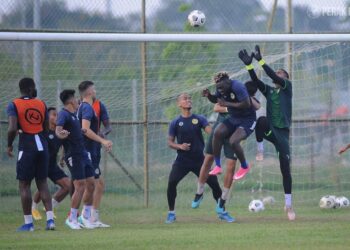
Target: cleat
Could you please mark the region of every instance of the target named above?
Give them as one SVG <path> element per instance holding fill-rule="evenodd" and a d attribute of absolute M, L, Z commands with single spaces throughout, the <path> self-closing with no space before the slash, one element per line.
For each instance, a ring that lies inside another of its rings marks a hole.
<path fill-rule="evenodd" d="M 96 228 L 107 228 L 112 227 L 110 225 L 103 223 L 99 220 L 97 220 L 92 223 L 94 224 Z"/>
<path fill-rule="evenodd" d="M 215 166 L 209 173 L 209 175 L 214 175 L 214 176 L 218 175 L 222 173 L 222 168 L 218 166 Z"/>
<path fill-rule="evenodd" d="M 199 195 L 200 194 L 196 194 L 194 200 L 193 199 L 191 207 L 194 209 L 198 208 L 199 207 L 201 202 L 203 199 L 203 194 Z"/>
<path fill-rule="evenodd" d="M 30 224 L 24 224 L 15 231 L 19 232 L 30 232 L 34 231 L 34 224 L 32 223 L 28 223 Z"/>
<path fill-rule="evenodd" d="M 264 160 L 264 156 L 263 152 L 258 152 L 256 155 L 256 161 L 263 161 Z"/>
<path fill-rule="evenodd" d="M 284 209 L 287 214 L 289 221 L 294 221 L 296 217 L 296 215 L 292 207 L 284 207 Z"/>
<path fill-rule="evenodd" d="M 78 230 L 81 229 L 80 225 L 78 223 L 74 221 L 71 221 L 68 217 L 65 222 L 66 225 L 70 228 L 74 230 Z"/>
<path fill-rule="evenodd" d="M 220 199 L 222 198 L 219 198 L 216 206 L 216 210 L 215 208 L 217 214 L 219 215 L 224 213 L 225 211 L 224 207 L 220 207 Z"/>
<path fill-rule="evenodd" d="M 92 229 L 97 228 L 97 225 L 96 225 L 92 222 L 89 220 L 85 218 L 83 217 L 85 216 L 79 216 L 78 219 L 78 223 L 80 226 L 80 227 L 88 229 Z"/>
<path fill-rule="evenodd" d="M 245 169 L 241 167 L 240 168 L 234 175 L 233 180 L 239 180 L 243 178 L 250 170 L 250 165 L 247 165 L 249 166 Z"/>
<path fill-rule="evenodd" d="M 41 220 L 42 218 L 42 217 L 38 209 L 36 209 L 32 208 L 32 215 L 35 221 L 36 220 Z"/>
<path fill-rule="evenodd" d="M 175 222 L 176 221 L 176 217 L 175 213 L 171 213 L 169 212 L 167 216 L 167 218 L 165 222 L 167 224 L 171 224 Z"/>
<path fill-rule="evenodd" d="M 51 219 L 47 221 L 46 230 L 55 230 L 55 224 L 53 219 Z"/>
<path fill-rule="evenodd" d="M 224 212 L 219 214 L 218 215 L 219 219 L 225 221 L 229 223 L 235 222 L 235 218 L 231 216 L 228 212 Z"/>

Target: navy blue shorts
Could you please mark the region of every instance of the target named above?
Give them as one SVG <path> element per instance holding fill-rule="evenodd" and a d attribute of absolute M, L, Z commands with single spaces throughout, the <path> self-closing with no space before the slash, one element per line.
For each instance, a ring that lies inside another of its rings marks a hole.
<path fill-rule="evenodd" d="M 48 177 L 52 182 L 56 183 L 56 181 L 62 179 L 66 177 L 68 177 L 62 169 L 56 164 L 50 164 L 48 168 Z"/>
<path fill-rule="evenodd" d="M 30 181 L 34 179 L 38 180 L 42 180 L 47 178 L 48 174 L 49 155 L 47 150 L 42 151 L 18 151 L 18 157 L 16 169 L 16 179 L 23 181 Z"/>
<path fill-rule="evenodd" d="M 94 170 L 92 166 L 91 160 L 88 157 L 87 153 L 82 154 L 84 155 L 72 155 L 66 158 L 65 160 L 68 167 L 70 171 L 72 180 L 80 180 L 89 178 L 94 176 Z"/>
<path fill-rule="evenodd" d="M 92 153 L 88 152 L 89 158 L 91 161 L 94 171 L 94 175 L 95 179 L 98 179 L 100 177 L 101 173 L 100 166 L 99 168 L 101 158 L 101 154 L 99 153 Z"/>
<path fill-rule="evenodd" d="M 245 130 L 246 134 L 246 138 L 254 131 L 256 124 L 256 119 L 249 118 L 245 119 L 235 119 L 231 117 L 230 117 L 223 121 L 223 124 L 228 128 L 230 136 L 239 128 L 243 128 Z"/>

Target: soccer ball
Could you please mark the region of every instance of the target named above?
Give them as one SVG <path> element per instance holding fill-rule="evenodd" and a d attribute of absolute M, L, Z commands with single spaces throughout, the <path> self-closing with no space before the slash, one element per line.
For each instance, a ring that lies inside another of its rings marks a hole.
<path fill-rule="evenodd" d="M 188 20 L 191 26 L 196 27 L 198 27 L 204 25 L 205 21 L 206 18 L 204 13 L 198 10 L 193 10 L 188 16 Z"/>
<path fill-rule="evenodd" d="M 338 208 L 349 207 L 350 203 L 348 199 L 346 197 L 342 196 L 341 197 L 337 197 L 335 200 L 336 206 Z"/>
<path fill-rule="evenodd" d="M 250 212 L 259 212 L 264 210 L 265 209 L 264 204 L 261 200 L 252 200 L 249 204 L 248 208 Z"/>
<path fill-rule="evenodd" d="M 262 201 L 264 205 L 272 205 L 276 202 L 275 201 L 274 197 L 270 196 L 266 196 L 268 197 L 264 197 Z"/>
<path fill-rule="evenodd" d="M 323 196 L 320 200 L 319 204 L 320 208 L 325 209 L 335 208 L 335 196 L 326 195 L 328 196 Z"/>

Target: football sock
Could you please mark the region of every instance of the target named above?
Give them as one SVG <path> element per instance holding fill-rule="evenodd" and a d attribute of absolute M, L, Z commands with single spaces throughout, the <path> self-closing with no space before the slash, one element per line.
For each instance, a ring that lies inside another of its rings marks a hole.
<path fill-rule="evenodd" d="M 94 209 L 94 207 L 91 211 L 91 214 L 93 215 L 91 215 L 94 221 L 98 221 L 99 219 L 99 210 L 98 209 Z"/>
<path fill-rule="evenodd" d="M 53 212 L 54 211 L 47 211 L 46 214 L 47 218 L 47 222 L 49 220 L 53 220 L 54 217 Z"/>
<path fill-rule="evenodd" d="M 92 206 L 90 205 L 84 205 L 83 208 L 83 210 L 82 214 L 85 219 L 89 219 L 91 216 L 91 212 Z"/>
<path fill-rule="evenodd" d="M 221 200 L 227 200 L 227 197 L 229 192 L 229 188 L 225 188 L 225 186 L 222 191 Z"/>
<path fill-rule="evenodd" d="M 79 209 L 71 208 L 70 215 L 70 219 L 69 217 L 70 221 L 72 221 L 77 222 L 77 218 L 78 210 Z"/>
<path fill-rule="evenodd" d="M 220 208 L 224 208 L 226 200 L 225 200 L 221 198 L 219 201 L 219 206 Z"/>
<path fill-rule="evenodd" d="M 32 201 L 32 209 L 38 209 L 38 207 L 39 203 L 34 203 L 36 202 Z"/>
<path fill-rule="evenodd" d="M 175 210 L 171 210 L 173 211 L 169 211 L 168 213 L 173 214 L 175 214 Z"/>
<path fill-rule="evenodd" d="M 291 208 L 292 206 L 292 195 L 290 194 L 285 194 L 285 205 L 287 208 Z"/>
<path fill-rule="evenodd" d="M 24 215 L 24 220 L 25 224 L 28 224 L 33 223 L 33 219 L 32 215 Z"/>
<path fill-rule="evenodd" d="M 197 193 L 196 194 L 200 195 L 204 193 L 204 188 L 205 184 L 203 183 L 198 182 L 197 185 Z"/>
<path fill-rule="evenodd" d="M 264 150 L 264 146 L 263 141 L 261 142 L 257 142 L 257 148 L 258 152 L 263 152 Z"/>
<path fill-rule="evenodd" d="M 216 166 L 221 167 L 221 161 L 220 157 L 214 157 L 214 158 L 216 165 Z"/>
<path fill-rule="evenodd" d="M 241 167 L 245 169 L 249 168 L 248 167 L 248 163 L 245 161 L 241 163 Z"/>

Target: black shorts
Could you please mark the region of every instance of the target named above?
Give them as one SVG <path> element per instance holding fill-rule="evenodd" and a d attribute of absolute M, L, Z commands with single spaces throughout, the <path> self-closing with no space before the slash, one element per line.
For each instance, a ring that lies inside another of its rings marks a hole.
<path fill-rule="evenodd" d="M 101 158 L 101 154 L 99 153 L 94 153 L 90 154 L 88 151 L 89 159 L 91 160 L 92 166 L 94 170 L 94 175 L 95 179 L 98 179 L 100 177 L 101 173 L 100 166 L 99 168 Z"/>
<path fill-rule="evenodd" d="M 57 183 L 55 182 L 66 177 L 68 177 L 62 169 L 56 164 L 50 164 L 48 168 L 48 177 L 52 182 Z"/>
<path fill-rule="evenodd" d="M 30 181 L 34 179 L 38 180 L 42 180 L 47 178 L 48 174 L 49 155 L 47 150 L 42 151 L 18 151 L 18 157 L 16 169 L 16 179 L 23 181 Z"/>
<path fill-rule="evenodd" d="M 256 119 L 252 118 L 242 119 L 235 119 L 231 117 L 223 121 L 223 124 L 228 128 L 230 136 L 239 128 L 243 128 L 245 130 L 246 134 L 246 138 L 254 131 L 256 124 Z"/>
<path fill-rule="evenodd" d="M 65 160 L 68 167 L 70 171 L 72 180 L 80 180 L 89 178 L 94 176 L 94 170 L 92 166 L 91 160 L 89 158 L 87 153 L 82 154 L 84 155 L 72 155 L 66 158 Z"/>
<path fill-rule="evenodd" d="M 227 159 L 237 160 L 237 158 L 230 144 L 229 145 L 229 140 L 228 138 L 224 140 L 223 150 L 224 148 L 224 154 Z M 213 155 L 213 141 L 215 128 L 220 124 L 220 122 L 216 122 L 213 127 L 212 130 L 211 134 L 209 136 L 207 143 L 206 142 L 205 153 L 208 154 Z"/>

